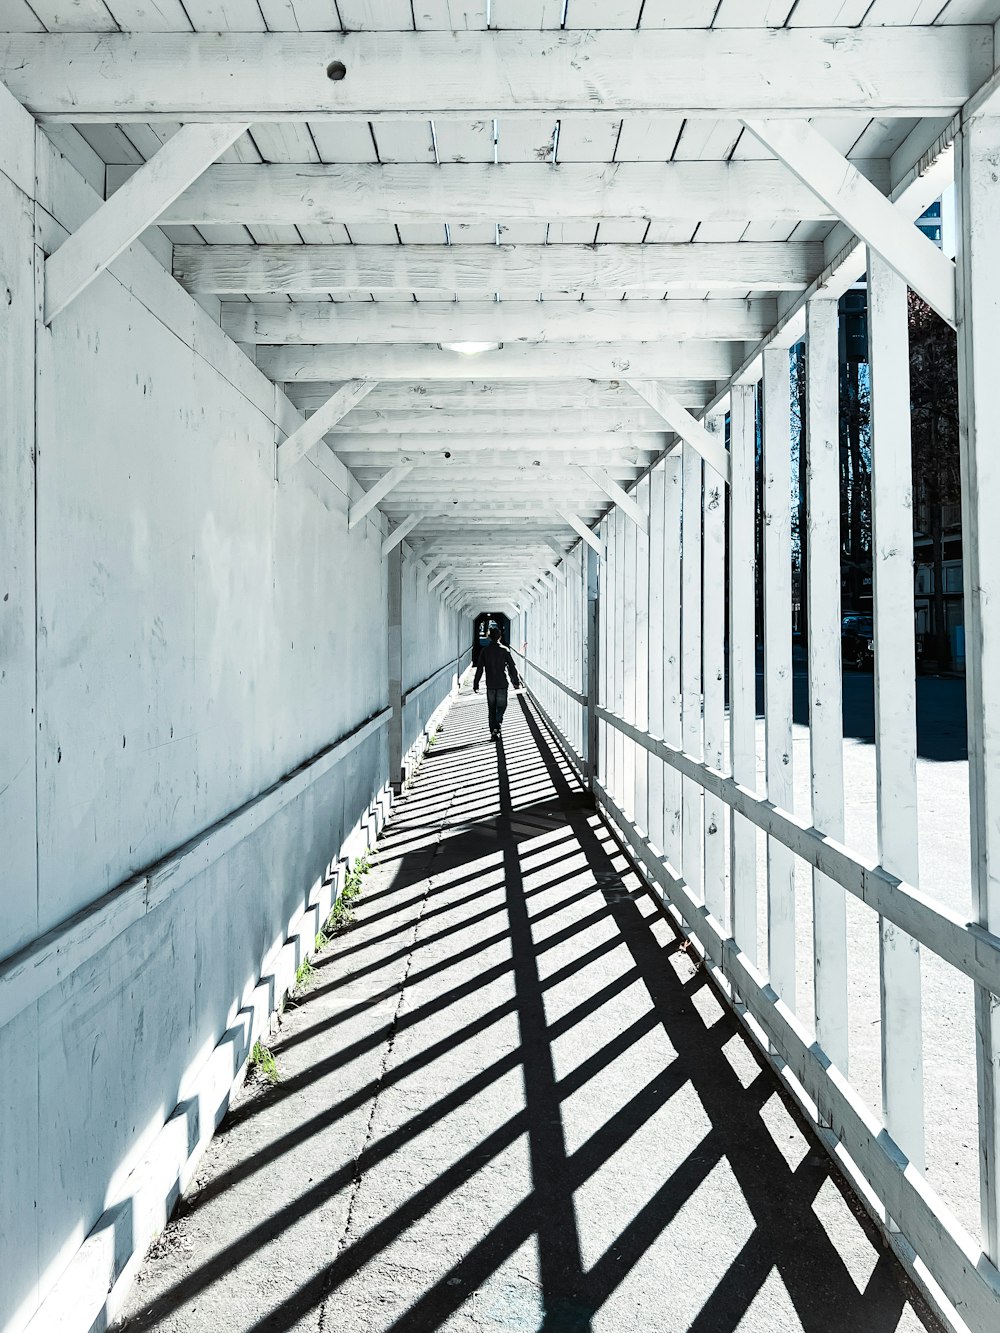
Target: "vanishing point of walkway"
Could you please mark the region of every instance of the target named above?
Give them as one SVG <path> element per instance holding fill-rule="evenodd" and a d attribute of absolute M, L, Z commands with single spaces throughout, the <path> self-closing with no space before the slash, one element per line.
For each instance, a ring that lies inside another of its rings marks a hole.
<path fill-rule="evenodd" d="M 527 699 L 512 695 L 501 748 L 486 740 L 485 701 L 465 685 L 380 846 L 354 922 L 321 954 L 309 993 L 285 1014 L 274 1048 L 281 1080 L 274 1088 L 246 1088 L 208 1151 L 193 1187 L 146 1262 L 131 1301 L 129 1328 L 199 1333 L 323 1330 L 327 1333 L 412 1333 L 493 1331 L 701 1333 L 886 1333 L 936 1328 L 909 1294 L 896 1263 L 872 1237 L 743 1039 L 597 816 Z"/>

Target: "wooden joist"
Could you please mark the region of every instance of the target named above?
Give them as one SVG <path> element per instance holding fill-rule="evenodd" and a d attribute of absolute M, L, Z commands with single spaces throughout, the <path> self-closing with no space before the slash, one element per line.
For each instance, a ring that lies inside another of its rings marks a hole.
<path fill-rule="evenodd" d="M 808 285 L 823 266 L 823 248 L 818 242 L 762 242 L 569 245 L 235 245 L 179 245 L 174 248 L 173 276 L 190 291 L 227 295 L 250 293 L 328 293 L 360 290 L 395 300 L 421 292 L 468 295 L 480 301 L 493 293 L 547 291 L 606 293 L 612 296 L 644 292 L 659 296 L 671 291 L 715 289 L 722 291 L 799 291 Z"/>
<path fill-rule="evenodd" d="M 767 160 L 726 162 L 608 163 L 562 163 L 555 169 L 547 163 L 341 164 L 261 164 L 227 163 L 212 167 L 165 210 L 164 222 L 188 225 L 264 224 L 268 225 L 402 223 L 438 223 L 451 217 L 467 223 L 521 221 L 633 221 L 637 219 L 700 222 L 707 220 L 830 221 L 840 216 L 781 163 Z M 890 185 L 888 160 L 860 160 L 858 167 L 884 194 Z M 108 167 L 110 187 L 131 175 L 132 167 Z"/>
<path fill-rule="evenodd" d="M 362 119 L 587 112 L 673 111 L 688 116 L 863 113 L 909 117 L 949 115 L 962 106 L 993 73 L 993 27 L 968 25 L 947 27 L 646 30 L 642 31 L 259 33 L 70 33 L 10 34 L 0 41 L 0 79 L 39 118 L 82 122 L 216 119 L 317 120 L 354 115 Z"/>
<path fill-rule="evenodd" d="M 778 317 L 776 300 L 766 297 L 753 299 L 705 300 L 509 301 L 382 301 L 371 303 L 223 303 L 223 327 L 235 342 L 254 344 L 436 344 L 459 341 L 498 343 L 557 341 L 591 342 L 659 342 L 679 339 L 758 341 L 772 329 Z"/>
<path fill-rule="evenodd" d="M 731 374 L 743 349 L 737 344 L 702 342 L 666 342 L 659 344 L 608 343 L 577 346 L 569 342 L 534 345 L 507 345 L 474 357 L 474 361 L 448 349 L 429 345 L 349 347 L 277 347 L 261 349 L 256 360 L 259 370 L 276 382 L 340 381 L 357 378 L 383 381 L 468 380 L 473 363 L 476 375 L 488 380 L 571 379 L 661 379 L 669 381 L 689 379 L 724 380 Z"/>

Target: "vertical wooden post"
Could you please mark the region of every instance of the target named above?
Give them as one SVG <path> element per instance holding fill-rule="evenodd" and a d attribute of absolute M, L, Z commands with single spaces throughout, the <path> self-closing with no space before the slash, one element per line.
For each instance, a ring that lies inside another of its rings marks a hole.
<path fill-rule="evenodd" d="M 584 567 L 586 608 L 586 678 L 584 688 L 587 698 L 586 727 L 586 751 L 588 783 L 592 791 L 595 778 L 599 778 L 599 731 L 596 709 L 600 696 L 600 671 L 601 667 L 600 634 L 600 562 L 597 552 L 589 546 L 581 550 L 581 561 Z"/>
<path fill-rule="evenodd" d="M 818 297 L 807 304 L 806 418 L 803 444 L 806 454 L 809 727 L 812 823 L 826 835 L 844 841 L 844 798 L 841 654 L 839 412 L 839 318 L 837 301 Z M 813 870 L 813 951 L 816 1035 L 827 1056 L 846 1074 L 848 1070 L 848 999 L 846 901 L 844 889 L 819 871 Z"/>
<path fill-rule="evenodd" d="M 683 748 L 693 758 L 701 760 L 703 756 L 702 696 L 702 458 L 688 443 L 682 445 L 683 486 L 681 623 Z M 701 818 L 703 789 L 698 783 L 686 778 L 682 781 L 682 874 L 694 894 L 701 895 L 703 882 Z"/>
<path fill-rule="evenodd" d="M 387 556 L 388 602 L 388 629 L 387 638 L 389 705 L 392 711 L 389 723 L 389 778 L 393 791 L 398 794 L 404 781 L 403 764 L 402 632 L 402 546 L 396 546 Z"/>
<path fill-rule="evenodd" d="M 756 385 L 735 385 L 731 393 L 730 453 L 731 461 L 729 555 L 729 664 L 730 754 L 734 780 L 753 791 L 757 784 L 755 725 L 756 711 L 756 592 L 755 569 Z M 756 830 L 744 816 L 733 814 L 730 855 L 730 930 L 741 950 L 756 964 L 757 960 L 757 879 Z"/>
<path fill-rule="evenodd" d="M 974 117 L 967 121 L 956 141 L 959 218 L 958 338 L 967 700 L 968 704 L 973 916 L 984 927 L 1000 935 L 1000 825 L 997 788 L 1000 783 L 1000 628 L 996 609 L 1000 603 L 1000 539 L 996 520 L 1000 509 L 1000 458 L 996 446 L 996 349 L 1000 340 L 1000 256 L 996 247 L 1000 228 L 1000 192 L 995 164 L 1000 156 L 1000 122 L 994 117 Z M 994 1264 L 1000 1264 L 1000 998 L 977 986 L 975 996 L 982 1232 L 983 1249 Z"/>
<path fill-rule="evenodd" d="M 636 646 L 638 601 L 637 594 L 637 529 L 631 519 L 623 519 L 622 533 L 624 553 L 623 644 L 623 684 L 622 715 L 630 722 L 635 723 L 637 687 L 636 674 L 637 661 Z M 636 818 L 636 790 L 637 746 L 630 738 L 624 737 L 624 766 L 622 790 L 622 806 L 632 818 Z"/>
<path fill-rule="evenodd" d="M 875 667 L 875 726 L 878 852 L 882 867 L 913 885 L 918 884 L 915 689 L 915 646 L 907 298 L 906 283 L 870 248 L 868 266 L 872 460 L 871 484 Z M 889 1132 L 918 1169 L 923 1169 L 924 1150 L 920 959 L 918 944 L 892 924 L 880 918 L 881 1035 L 883 1115 Z"/>
<path fill-rule="evenodd" d="M 764 673 L 765 695 L 765 768 L 768 800 L 791 813 L 793 808 L 792 723 L 790 461 L 790 375 L 788 350 L 778 348 L 763 352 L 763 452 L 765 527 L 764 536 Z M 793 853 L 770 837 L 767 846 L 768 964 L 769 981 L 790 1009 L 795 1007 L 796 958 L 795 909 L 795 866 Z"/>
<path fill-rule="evenodd" d="M 664 733 L 665 632 L 666 609 L 664 602 L 664 510 L 665 482 L 664 467 L 662 461 L 652 469 L 649 478 L 648 605 L 648 729 L 652 735 L 662 737 Z M 647 793 L 647 833 L 656 850 L 665 854 L 664 827 L 664 765 L 650 754 L 648 764 Z"/>
<path fill-rule="evenodd" d="M 598 529 L 604 556 L 598 577 L 598 606 L 597 617 L 599 648 L 598 683 L 598 698 L 603 706 L 609 707 L 610 649 L 610 607 L 608 603 L 608 590 L 610 586 L 608 523 L 606 516 L 601 522 Z M 607 723 L 599 722 L 597 730 L 597 763 L 594 770 L 606 788 L 610 790 L 609 762 L 610 732 Z M 591 584 L 588 564 L 588 597 Z"/>
<path fill-rule="evenodd" d="M 704 757 L 707 765 L 719 771 L 724 768 L 725 734 L 724 662 L 725 640 L 725 553 L 726 487 L 722 478 L 709 467 L 704 472 L 703 497 L 704 554 L 703 561 L 703 691 Z M 726 877 L 726 830 L 728 822 L 728 808 L 723 801 L 706 793 L 704 799 L 704 889 L 706 906 L 721 927 L 725 925 L 727 912 Z M 716 415 L 705 424 L 724 449 L 724 417 Z"/>
<path fill-rule="evenodd" d="M 664 500 L 663 627 L 664 639 L 662 668 L 664 705 L 663 738 L 675 748 L 683 747 L 681 664 L 682 579 L 681 572 L 682 537 L 682 454 L 678 448 L 664 460 Z M 671 866 L 680 874 L 682 862 L 682 782 L 679 772 L 666 765 L 663 769 L 664 795 L 664 851 Z"/>
<path fill-rule="evenodd" d="M 614 567 L 615 579 L 612 609 L 615 628 L 615 648 L 613 665 L 614 679 L 613 711 L 622 716 L 624 710 L 625 688 L 624 684 L 625 588 L 625 554 L 624 531 L 627 520 L 616 505 L 612 515 L 612 538 L 614 549 Z M 625 738 L 621 730 L 615 729 L 613 740 L 614 768 L 613 772 L 614 794 L 617 801 L 624 806 L 625 778 Z"/>
<path fill-rule="evenodd" d="M 649 671 L 648 667 L 649 619 L 649 534 L 632 524 L 635 544 L 635 586 L 634 717 L 635 725 L 643 731 L 647 730 L 649 723 Z M 640 828 L 648 832 L 648 788 L 649 754 L 644 748 L 634 745 L 634 817 Z M 646 515 L 648 528 L 650 485 L 648 478 L 643 478 L 636 487 L 634 497 Z"/>

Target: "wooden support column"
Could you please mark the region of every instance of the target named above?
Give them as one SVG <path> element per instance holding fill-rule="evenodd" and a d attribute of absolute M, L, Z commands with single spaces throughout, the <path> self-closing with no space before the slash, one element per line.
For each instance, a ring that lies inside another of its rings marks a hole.
<path fill-rule="evenodd" d="M 756 385 L 735 385 L 731 392 L 730 450 L 731 464 L 729 559 L 729 687 L 731 768 L 735 781 L 750 790 L 756 790 L 756 584 L 755 563 L 756 541 Z M 744 816 L 733 812 L 730 851 L 730 930 L 738 945 L 752 962 L 757 964 L 757 875 L 756 830 Z"/>
<path fill-rule="evenodd" d="M 637 485 L 635 495 L 644 519 L 644 525 L 634 531 L 635 557 L 635 620 L 633 678 L 634 700 L 633 705 L 635 725 L 645 732 L 649 728 L 649 570 L 650 480 L 646 476 Z M 634 819 L 645 832 L 649 825 L 648 780 L 650 765 L 655 762 L 644 748 L 634 746 Z"/>
<path fill-rule="evenodd" d="M 662 461 L 664 478 L 663 651 L 663 690 L 664 702 L 663 735 L 665 741 L 676 748 L 683 748 L 683 702 L 681 678 L 682 586 L 682 526 L 683 462 L 681 452 L 677 451 Z M 664 767 L 664 851 L 672 867 L 680 874 L 682 860 L 682 778 L 673 767 Z"/>
<path fill-rule="evenodd" d="M 869 247 L 868 267 L 872 461 L 871 480 L 875 671 L 875 726 L 878 852 L 882 867 L 914 886 L 918 885 L 915 678 L 909 360 L 906 283 Z M 922 1171 L 924 1152 L 921 996 L 919 945 L 896 926 L 880 917 L 881 1032 L 883 1117 L 889 1132 L 916 1167 Z"/>
<path fill-rule="evenodd" d="M 388 728 L 389 748 L 389 779 L 394 793 L 399 794 L 405 776 L 403 772 L 402 617 L 402 549 L 398 545 L 388 554 L 387 565 L 388 631 L 387 638 L 389 705 L 392 710 Z"/>
<path fill-rule="evenodd" d="M 996 349 L 1000 342 L 1000 257 L 1000 192 L 995 165 L 1000 157 L 1000 118 L 972 117 L 958 136 L 956 166 L 959 206 L 959 280 L 958 333 L 967 697 L 968 701 L 973 917 L 980 925 L 1000 935 L 1000 624 L 996 610 L 1000 603 L 1000 458 L 996 446 Z M 978 985 L 975 994 L 982 1231 L 982 1246 L 994 1264 L 1000 1264 L 1000 998 Z"/>
<path fill-rule="evenodd" d="M 598 659 L 597 684 L 597 699 L 602 706 L 610 708 L 608 685 L 610 666 L 609 629 L 611 613 L 609 591 L 610 570 L 606 558 L 598 563 L 597 588 L 598 603 L 597 609 Z M 609 752 L 611 736 L 607 723 L 599 720 L 597 724 L 597 757 L 589 772 L 591 780 L 596 776 L 606 788 L 610 788 L 609 765 Z M 598 530 L 602 547 L 606 552 L 608 548 L 608 518 L 604 517 L 600 524 Z M 591 548 L 586 548 L 588 575 L 588 600 L 592 595 L 594 579 L 591 573 Z M 599 559 L 594 551 L 592 559 Z"/>
<path fill-rule="evenodd" d="M 763 353 L 763 449 L 765 522 L 764 537 L 764 646 L 765 733 L 767 799 L 785 811 L 793 812 L 792 722 L 790 460 L 790 374 L 788 350 L 770 348 Z M 795 862 L 792 852 L 773 838 L 767 838 L 768 965 L 769 981 L 790 1009 L 795 1009 L 796 953 L 795 914 Z"/>
<path fill-rule="evenodd" d="M 807 453 L 807 571 L 809 734 L 812 819 L 814 827 L 841 843 L 844 839 L 844 782 L 842 704 L 840 561 L 841 553 L 839 401 L 839 314 L 836 300 L 816 297 L 806 307 L 807 356 L 805 446 Z M 848 1069 L 848 980 L 846 898 L 843 888 L 814 868 L 812 875 L 813 903 L 813 953 L 816 1035 L 825 1052 L 846 1076 Z"/>
<path fill-rule="evenodd" d="M 649 526 L 647 583 L 648 591 L 647 717 L 649 734 L 661 737 L 664 733 L 664 648 L 665 626 L 664 585 L 664 506 L 665 484 L 664 466 L 661 460 L 649 473 Z M 647 774 L 647 833 L 654 847 L 664 853 L 664 766 L 658 758 L 649 754 Z"/>
<path fill-rule="evenodd" d="M 637 527 L 629 514 L 629 520 L 621 534 L 623 549 L 623 589 L 622 688 L 621 713 L 629 722 L 636 723 L 636 664 L 637 610 Z M 636 774 L 638 757 L 635 742 L 623 736 L 623 767 L 622 806 L 632 818 L 636 819 Z"/>
<path fill-rule="evenodd" d="M 724 661 L 725 643 L 725 556 L 726 484 L 713 469 L 705 469 L 703 486 L 703 691 L 704 759 L 706 764 L 720 772 L 724 769 L 725 733 Z M 704 799 L 704 889 L 706 906 L 721 927 L 726 922 L 726 853 L 728 809 L 724 802 L 706 792 Z M 718 447 L 724 452 L 724 418 L 717 415 L 708 420 L 708 428 Z"/>
<path fill-rule="evenodd" d="M 681 598 L 680 605 L 681 635 L 681 671 L 683 750 L 694 759 L 702 760 L 704 747 L 702 705 L 702 570 L 703 464 L 700 452 L 686 442 L 682 446 L 683 489 Z M 701 898 L 703 890 L 702 857 L 702 818 L 703 788 L 692 779 L 682 778 L 681 873 L 694 895 Z"/>

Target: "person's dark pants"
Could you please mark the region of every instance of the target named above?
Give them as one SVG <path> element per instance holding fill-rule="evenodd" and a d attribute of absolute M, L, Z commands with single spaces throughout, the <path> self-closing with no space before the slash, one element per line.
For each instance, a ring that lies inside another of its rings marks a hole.
<path fill-rule="evenodd" d="M 497 689 L 487 688 L 486 692 L 487 696 L 489 727 L 491 733 L 500 730 L 508 699 L 508 691 L 505 687 Z"/>

